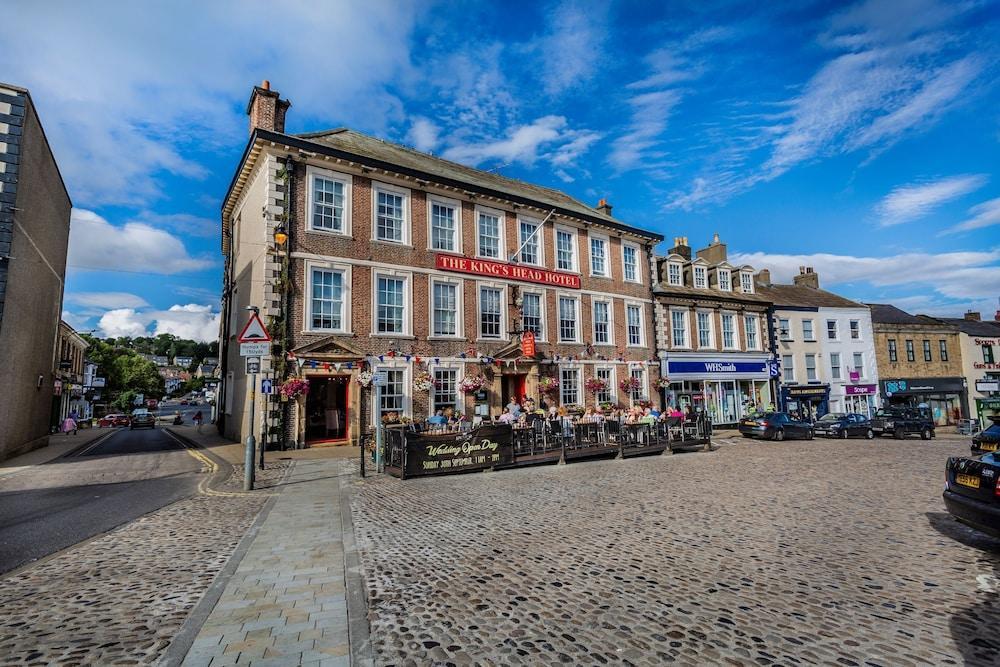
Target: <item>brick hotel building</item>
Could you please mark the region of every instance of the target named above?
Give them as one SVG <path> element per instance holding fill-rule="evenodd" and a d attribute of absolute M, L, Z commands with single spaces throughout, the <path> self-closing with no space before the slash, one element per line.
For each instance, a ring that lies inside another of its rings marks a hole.
<path fill-rule="evenodd" d="M 655 396 L 658 377 L 650 284 L 656 279 L 651 250 L 663 237 L 616 220 L 606 202 L 592 208 L 558 191 L 477 170 L 346 129 L 291 135 L 283 131 L 289 103 L 265 84 L 254 88 L 247 109 L 252 133 L 222 207 L 223 249 L 226 260 L 221 350 L 223 369 L 218 418 L 227 437 L 242 438 L 248 434 L 250 391 L 236 341 L 250 305 L 258 307 L 275 340 L 271 357 L 263 360 L 263 373 L 279 384 L 292 377 L 307 380 L 309 392 L 285 402 L 270 398 L 253 431 L 271 441 L 351 443 L 389 410 L 419 419 L 447 406 L 471 417 L 498 414 L 511 397 L 542 397 L 539 380 L 552 377 L 558 390 L 544 397 L 551 404 L 626 403 Z M 387 384 L 377 406 L 373 387 L 360 382 L 376 371 L 386 371 Z M 479 392 L 462 393 L 458 387 L 464 378 L 481 378 L 486 382 Z M 594 396 L 584 383 L 595 376 L 605 380 L 608 388 Z M 638 379 L 638 388 L 624 396 L 619 384 L 628 377 Z"/>

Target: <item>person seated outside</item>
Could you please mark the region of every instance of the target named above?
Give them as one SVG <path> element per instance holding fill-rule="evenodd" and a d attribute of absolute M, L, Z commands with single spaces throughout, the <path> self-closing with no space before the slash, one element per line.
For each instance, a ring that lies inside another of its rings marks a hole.
<path fill-rule="evenodd" d="M 512 424 L 515 420 L 513 414 L 507 407 L 503 407 L 501 415 L 496 419 L 497 423 L 508 424 Z"/>
<path fill-rule="evenodd" d="M 639 423 L 648 424 L 654 424 L 656 419 L 653 415 L 651 408 L 645 408 L 642 414 L 638 419 Z"/>
<path fill-rule="evenodd" d="M 522 412 L 521 407 L 518 403 L 515 398 L 512 397 L 506 406 L 506 410 L 507 408 L 516 420 Z"/>
<path fill-rule="evenodd" d="M 588 406 L 585 410 L 579 421 L 582 423 L 593 423 L 597 421 L 595 412 L 593 407 Z"/>
<path fill-rule="evenodd" d="M 606 417 L 603 410 L 600 406 L 596 406 L 598 407 L 594 410 L 594 420 L 598 423 L 603 423 Z"/>
<path fill-rule="evenodd" d="M 655 418 L 659 418 L 661 413 L 660 413 L 659 409 L 654 406 L 650 408 L 649 407 L 650 414 Z"/>
<path fill-rule="evenodd" d="M 427 419 L 429 425 L 436 426 L 444 426 L 448 421 L 447 417 L 444 416 L 443 410 L 438 409 L 435 414 Z"/>

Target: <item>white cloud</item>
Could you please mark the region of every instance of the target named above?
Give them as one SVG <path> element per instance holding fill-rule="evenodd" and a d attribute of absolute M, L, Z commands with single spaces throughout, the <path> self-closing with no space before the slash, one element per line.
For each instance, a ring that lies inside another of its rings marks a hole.
<path fill-rule="evenodd" d="M 980 203 L 974 206 L 969 209 L 970 218 L 949 230 L 949 232 L 967 231 L 995 225 L 1000 225 L 1000 197 Z"/>
<path fill-rule="evenodd" d="M 899 186 L 894 189 L 875 207 L 881 226 L 890 226 L 908 222 L 925 216 L 937 207 L 982 187 L 989 178 L 983 174 L 968 174 L 936 180 L 932 182 Z"/>
<path fill-rule="evenodd" d="M 162 333 L 169 333 L 179 337 L 204 342 L 218 339 L 221 314 L 213 311 L 211 307 L 192 304 L 171 306 L 168 310 L 150 310 L 142 311 L 131 308 L 121 308 L 108 311 L 99 320 L 97 325 L 102 335 L 109 337 L 158 335 Z"/>
<path fill-rule="evenodd" d="M 567 122 L 565 117 L 551 115 L 537 119 L 530 124 L 512 128 L 505 139 L 476 144 L 453 145 L 444 152 L 444 158 L 471 165 L 478 165 L 487 160 L 495 159 L 501 160 L 506 164 L 519 163 L 531 166 L 538 158 L 543 147 L 566 141 Z"/>
<path fill-rule="evenodd" d="M 216 237 L 221 233 L 220 223 L 213 219 L 186 213 L 161 214 L 150 211 L 142 211 L 131 218 L 128 222 L 141 224 L 152 227 L 169 229 L 183 234 L 209 238 Z"/>
<path fill-rule="evenodd" d="M 237 3 L 146 3 L 106 2 L 88 6 L 66 2 L 55 11 L 45 3 L 15 3 L 6 17 L 4 78 L 30 88 L 74 201 L 90 207 L 108 203 L 148 206 L 150 201 L 167 194 L 160 186 L 164 173 L 202 179 L 206 171 L 188 158 L 188 147 L 196 143 L 208 148 L 240 141 L 247 131 L 243 109 L 252 85 L 267 77 L 295 100 L 296 119 L 329 118 L 379 131 L 401 118 L 400 104 L 389 88 L 411 76 L 409 36 L 419 12 L 431 10 L 422 3 L 342 3 L 323 11 L 302 2 L 281 5 L 281 30 L 274 30 L 274 4 L 257 0 Z"/>
<path fill-rule="evenodd" d="M 774 282 L 790 283 L 800 266 L 812 266 L 819 273 L 822 286 L 862 282 L 881 287 L 897 286 L 914 287 L 918 286 L 937 292 L 940 296 L 951 299 L 977 299 L 994 298 L 1000 291 L 1000 250 L 984 251 L 963 251 L 934 254 L 928 253 L 908 253 L 883 257 L 837 255 L 825 253 L 806 255 L 774 254 L 762 252 L 732 254 L 731 262 L 738 264 L 749 264 L 758 269 L 770 268 Z"/>
<path fill-rule="evenodd" d="M 602 2 L 567 2 L 562 3 L 550 13 L 549 30 L 539 43 L 542 68 L 541 82 L 546 94 L 555 95 L 584 84 L 592 77 L 602 59 L 603 45 L 607 38 L 607 4 Z"/>
<path fill-rule="evenodd" d="M 661 91 L 649 92 L 635 96 L 628 101 L 632 111 L 627 132 L 615 141 L 608 159 L 612 166 L 619 171 L 625 171 L 637 168 L 659 166 L 665 154 L 659 150 L 653 150 L 659 143 L 661 135 L 666 128 L 671 114 L 682 98 L 681 92 L 670 89 Z"/>
<path fill-rule="evenodd" d="M 142 223 L 127 223 L 122 226 L 115 226 L 94 212 L 84 209 L 72 209 L 68 262 L 69 267 L 85 269 L 131 271 L 146 273 L 169 274 L 202 270 L 213 267 L 216 262 L 212 259 L 191 257 L 180 240 L 167 232 Z"/>
<path fill-rule="evenodd" d="M 415 117 L 406 138 L 412 146 L 420 151 L 429 152 L 436 148 L 440 141 L 440 128 L 430 120 L 424 117 Z"/>
<path fill-rule="evenodd" d="M 105 309 L 130 308 L 141 308 L 149 305 L 145 299 L 135 294 L 124 292 L 75 292 L 66 294 L 65 300 L 69 303 L 74 303 L 86 307 Z"/>

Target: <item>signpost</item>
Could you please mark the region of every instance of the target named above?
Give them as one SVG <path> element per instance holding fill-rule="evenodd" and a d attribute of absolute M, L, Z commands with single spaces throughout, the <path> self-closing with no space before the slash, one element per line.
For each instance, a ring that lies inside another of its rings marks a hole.
<path fill-rule="evenodd" d="M 265 395 L 269 395 L 273 394 L 273 380 L 268 378 L 261 381 L 261 393 Z"/>
<path fill-rule="evenodd" d="M 246 357 L 246 371 L 250 378 L 250 398 L 249 431 L 246 441 L 244 462 L 245 466 L 244 475 L 244 491 L 253 491 L 254 481 L 254 456 L 256 445 L 254 434 L 254 415 L 257 375 L 260 371 L 260 363 L 261 357 L 270 354 L 270 346 L 271 338 L 260 319 L 258 308 L 254 306 L 248 306 L 248 310 L 252 311 L 252 315 L 238 338 L 241 347 L 240 354 Z"/>
<path fill-rule="evenodd" d="M 382 388 L 386 386 L 388 382 L 388 372 L 383 370 L 374 373 L 372 383 L 376 390 L 375 405 L 376 414 L 379 417 L 376 422 L 376 472 L 382 472 L 382 455 L 384 440 L 384 427 L 381 420 L 381 408 Z"/>

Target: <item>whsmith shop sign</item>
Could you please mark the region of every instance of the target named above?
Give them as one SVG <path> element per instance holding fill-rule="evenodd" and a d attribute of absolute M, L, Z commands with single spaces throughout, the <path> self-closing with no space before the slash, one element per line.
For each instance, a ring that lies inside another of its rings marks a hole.
<path fill-rule="evenodd" d="M 405 433 L 405 457 L 403 463 L 403 478 L 483 470 L 513 462 L 513 447 L 512 428 L 508 425 L 485 425 L 470 431 L 457 433 Z"/>
<path fill-rule="evenodd" d="M 701 360 L 679 359 L 667 359 L 665 366 L 665 375 L 672 379 L 683 377 L 702 379 L 716 378 L 721 379 L 741 378 L 752 379 L 767 379 L 771 376 L 772 366 L 776 366 L 775 362 L 767 360 L 753 360 L 705 359 Z"/>

